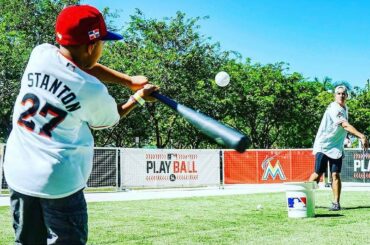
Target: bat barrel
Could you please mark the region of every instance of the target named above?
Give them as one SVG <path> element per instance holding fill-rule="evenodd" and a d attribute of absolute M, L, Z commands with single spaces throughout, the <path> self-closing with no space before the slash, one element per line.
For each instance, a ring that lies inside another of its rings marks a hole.
<path fill-rule="evenodd" d="M 229 148 L 235 149 L 239 152 L 244 152 L 249 146 L 251 142 L 247 136 L 230 127 L 225 125 L 210 117 L 202 113 L 180 104 L 165 96 L 158 93 L 159 92 L 155 92 L 151 95 L 170 107 L 181 115 L 190 123 L 204 134 L 215 140 L 216 142 Z"/>
<path fill-rule="evenodd" d="M 216 142 L 229 148 L 234 149 L 240 152 L 244 152 L 245 150 L 250 144 L 248 137 L 234 129 L 221 123 L 213 118 L 207 116 L 200 112 L 195 111 L 183 105 L 178 104 L 177 109 L 182 116 L 189 122 L 198 129 L 204 134 L 215 140 Z"/>

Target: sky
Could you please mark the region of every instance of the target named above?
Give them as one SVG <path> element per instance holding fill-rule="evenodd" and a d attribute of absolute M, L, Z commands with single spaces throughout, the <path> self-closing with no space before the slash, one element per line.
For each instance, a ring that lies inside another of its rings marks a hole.
<path fill-rule="evenodd" d="M 241 53 L 244 59 L 251 58 L 253 63 L 259 63 L 263 64 L 281 62 L 289 63 L 290 72 L 298 72 L 308 79 L 331 77 L 335 81 L 347 81 L 354 87 L 364 88 L 370 78 L 370 0 L 364 0 L 104 0 L 82 0 L 82 4 L 90 4 L 101 10 L 105 7 L 120 11 L 119 23 L 128 23 L 130 15 L 135 14 L 135 8 L 140 9 L 146 17 L 161 20 L 166 17 L 174 17 L 177 11 L 184 12 L 188 18 L 209 16 L 209 19 L 198 21 L 201 27 L 199 32 L 206 37 L 211 37 L 211 42 L 219 42 L 223 50 L 232 50 Z"/>

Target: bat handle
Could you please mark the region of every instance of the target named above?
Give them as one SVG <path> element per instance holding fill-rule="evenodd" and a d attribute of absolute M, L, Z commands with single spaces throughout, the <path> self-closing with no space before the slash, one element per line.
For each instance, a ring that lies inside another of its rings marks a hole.
<path fill-rule="evenodd" d="M 178 103 L 171 99 L 166 96 L 163 95 L 156 91 L 155 91 L 151 93 L 151 96 L 155 98 L 169 106 L 173 109 L 176 110 L 176 109 L 178 105 Z"/>

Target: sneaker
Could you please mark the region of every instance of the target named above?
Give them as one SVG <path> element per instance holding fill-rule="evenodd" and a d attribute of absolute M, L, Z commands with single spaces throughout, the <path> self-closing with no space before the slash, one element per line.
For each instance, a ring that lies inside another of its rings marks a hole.
<path fill-rule="evenodd" d="M 341 208 L 340 203 L 334 203 L 333 201 L 331 208 L 329 208 L 329 211 L 337 211 L 341 210 Z"/>

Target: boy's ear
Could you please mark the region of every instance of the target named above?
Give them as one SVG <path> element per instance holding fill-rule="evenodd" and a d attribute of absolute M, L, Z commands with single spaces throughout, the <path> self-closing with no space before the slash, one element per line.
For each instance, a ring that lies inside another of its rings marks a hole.
<path fill-rule="evenodd" d="M 87 51 L 90 56 L 92 54 L 95 47 L 95 43 L 90 43 L 92 44 L 87 44 Z"/>

